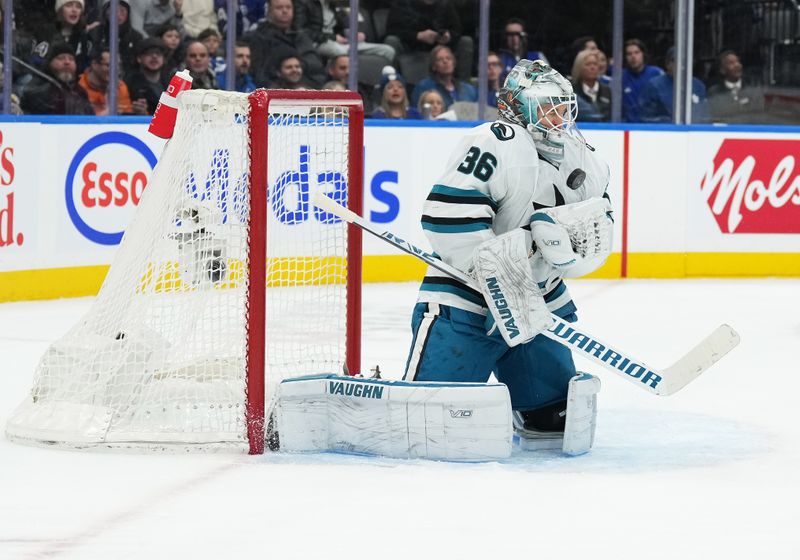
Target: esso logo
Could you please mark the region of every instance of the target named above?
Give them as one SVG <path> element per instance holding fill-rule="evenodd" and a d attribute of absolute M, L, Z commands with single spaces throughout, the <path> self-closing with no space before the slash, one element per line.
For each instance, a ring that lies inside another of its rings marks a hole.
<path fill-rule="evenodd" d="M 122 238 L 124 226 L 128 224 L 148 182 L 151 172 L 157 161 L 156 156 L 142 140 L 124 132 L 106 132 L 93 137 L 80 147 L 71 162 L 66 176 L 65 193 L 67 210 L 72 222 L 81 234 L 91 241 L 105 245 L 117 245 Z"/>
<path fill-rule="evenodd" d="M 722 143 L 713 161 L 707 170 L 701 182 L 701 191 L 722 233 L 800 233 L 800 146 L 800 141 L 784 140 L 726 139 Z"/>

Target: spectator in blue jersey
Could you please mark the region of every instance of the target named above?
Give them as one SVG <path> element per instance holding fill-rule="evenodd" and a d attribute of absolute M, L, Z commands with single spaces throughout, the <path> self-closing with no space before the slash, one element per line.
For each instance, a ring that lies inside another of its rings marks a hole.
<path fill-rule="evenodd" d="M 673 46 L 667 53 L 665 62 L 667 73 L 654 78 L 646 84 L 639 100 L 641 118 L 643 122 L 664 123 L 669 123 L 673 121 L 673 97 L 675 62 L 675 50 Z M 692 78 L 692 123 L 701 123 L 708 122 L 708 106 L 705 87 L 701 81 L 696 78 Z"/>
<path fill-rule="evenodd" d="M 431 50 L 430 61 L 431 75 L 417 83 L 413 91 L 411 102 L 416 106 L 422 93 L 431 89 L 437 90 L 443 97 L 446 109 L 456 101 L 478 102 L 478 91 L 470 84 L 456 79 L 455 74 L 456 60 L 450 48 L 444 45 L 438 45 Z"/>
<path fill-rule="evenodd" d="M 640 97 L 645 86 L 651 79 L 665 74 L 661 68 L 645 64 L 646 56 L 646 49 L 644 43 L 638 39 L 631 39 L 626 41 L 624 50 L 625 66 L 622 75 L 623 102 L 622 106 L 623 120 L 627 122 L 642 122 L 639 107 Z"/>
<path fill-rule="evenodd" d="M 506 21 L 504 29 L 504 48 L 500 49 L 498 53 L 503 64 L 502 75 L 503 80 L 520 59 L 541 60 L 549 64 L 547 59 L 543 52 L 529 49 L 528 35 L 525 29 L 525 22 L 518 18 L 511 18 Z"/>
<path fill-rule="evenodd" d="M 609 87 L 599 81 L 599 69 L 598 56 L 599 50 L 583 50 L 576 55 L 571 74 L 573 88 L 577 98 L 578 115 L 576 120 L 586 122 L 610 122 L 611 104 L 611 92 Z"/>
<path fill-rule="evenodd" d="M 256 89 L 254 79 L 250 72 L 251 68 L 251 52 L 248 44 L 238 40 L 235 44 L 233 61 L 235 68 L 235 83 L 234 90 L 243 93 L 250 93 Z M 217 80 L 221 89 L 228 89 L 226 86 L 226 72 L 217 73 Z"/>
<path fill-rule="evenodd" d="M 384 71 L 380 85 L 381 97 L 380 107 L 379 105 L 372 114 L 372 118 L 385 119 L 422 119 L 421 115 L 414 107 L 410 107 L 406 87 L 406 81 L 401 74 L 397 72 L 391 67 L 387 67 Z"/>

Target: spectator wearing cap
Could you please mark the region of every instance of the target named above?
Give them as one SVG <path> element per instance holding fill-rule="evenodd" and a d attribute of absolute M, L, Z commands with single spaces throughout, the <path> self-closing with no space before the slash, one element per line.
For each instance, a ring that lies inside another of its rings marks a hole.
<path fill-rule="evenodd" d="M 307 89 L 316 89 L 315 85 L 305 78 L 301 61 L 296 55 L 290 54 L 280 60 L 278 64 L 278 78 L 274 83 L 273 87 L 280 89 L 300 90 Z"/>
<path fill-rule="evenodd" d="M 375 109 L 372 114 L 372 118 L 381 119 L 422 119 L 421 115 L 414 107 L 410 106 L 406 88 L 406 81 L 401 74 L 397 72 L 391 67 L 385 67 L 380 84 L 381 97 L 380 106 Z"/>
<path fill-rule="evenodd" d="M 653 123 L 668 123 L 673 122 L 673 96 L 675 61 L 675 48 L 671 47 L 667 52 L 665 61 L 666 73 L 651 80 L 644 86 L 639 102 L 642 121 Z M 698 78 L 692 78 L 692 92 L 691 96 L 692 106 L 691 112 L 692 118 L 692 123 L 701 123 L 708 122 L 708 110 L 705 86 Z"/>
<path fill-rule="evenodd" d="M 150 36 L 154 36 L 158 35 L 159 29 L 166 25 L 174 25 L 179 32 L 183 35 L 183 16 L 182 9 L 184 0 L 139 0 L 138 5 L 143 7 L 141 15 L 142 20 L 141 27 L 146 35 Z M 131 17 L 132 25 L 136 27 L 133 15 L 132 12 Z"/>
<path fill-rule="evenodd" d="M 89 66 L 81 75 L 77 83 L 87 94 L 88 98 L 94 109 L 96 115 L 100 116 L 109 115 L 107 96 L 110 78 L 110 52 L 106 47 L 95 53 Z M 133 114 L 133 109 L 127 86 L 124 81 L 119 79 L 117 93 L 117 114 Z M 147 114 L 143 110 L 140 114 Z"/>
<path fill-rule="evenodd" d="M 55 17 L 53 21 L 41 26 L 34 26 L 32 30 L 34 34 L 35 42 L 31 59 L 34 65 L 44 66 L 49 56 L 49 49 L 53 43 L 67 43 L 75 53 L 77 71 L 82 72 L 90 63 L 92 42 L 86 29 L 86 23 L 84 15 L 85 7 L 84 0 L 55 0 Z"/>
<path fill-rule="evenodd" d="M 77 85 L 77 71 L 74 51 L 70 45 L 65 43 L 57 43 L 50 46 L 44 74 L 33 79 L 25 89 L 21 101 L 21 108 L 27 114 L 70 115 L 95 115 L 94 110 L 84 90 Z"/>
<path fill-rule="evenodd" d="M 234 49 L 234 55 L 233 60 L 235 68 L 235 85 L 234 90 L 243 93 L 249 93 L 255 90 L 256 86 L 251 71 L 251 51 L 249 45 L 242 41 L 236 41 Z M 217 74 L 217 80 L 221 89 L 228 89 L 226 86 L 226 76 L 224 71 Z"/>
<path fill-rule="evenodd" d="M 416 105 L 422 92 L 432 89 L 438 90 L 445 102 L 445 108 L 449 108 L 456 101 L 478 102 L 478 91 L 469 83 L 457 80 L 454 75 L 455 69 L 455 58 L 452 52 L 447 46 L 439 45 L 430 52 L 430 61 L 431 75 L 416 84 L 412 96 L 412 104 Z"/>
<path fill-rule="evenodd" d="M 125 81 L 132 100 L 133 109 L 135 114 L 153 114 L 157 105 L 162 92 L 167 88 L 168 81 L 164 73 L 165 57 L 167 50 L 162 40 L 156 37 L 149 37 L 141 42 L 138 46 L 137 55 L 137 69 L 129 75 Z"/>
<path fill-rule="evenodd" d="M 206 46 L 198 40 L 194 39 L 189 41 L 186 47 L 185 52 L 184 68 L 188 70 L 193 79 L 192 85 L 192 89 L 219 89 L 215 75 L 210 67 L 210 57 Z"/>
<path fill-rule="evenodd" d="M 662 68 L 645 64 L 647 51 L 644 43 L 638 39 L 630 39 L 625 42 L 624 52 L 625 66 L 622 73 L 622 83 L 623 95 L 622 108 L 623 120 L 627 122 L 641 122 L 642 118 L 640 112 L 640 98 L 646 84 L 653 79 L 664 74 Z"/>
<path fill-rule="evenodd" d="M 140 33 L 132 28 L 129 20 L 130 6 L 128 0 L 119 0 L 117 14 L 119 45 L 119 55 L 123 70 L 123 76 L 133 70 L 136 48 L 143 37 Z M 101 24 L 90 31 L 90 37 L 95 49 L 102 49 L 110 46 L 110 29 L 109 22 L 110 0 L 105 0 L 102 9 Z"/>

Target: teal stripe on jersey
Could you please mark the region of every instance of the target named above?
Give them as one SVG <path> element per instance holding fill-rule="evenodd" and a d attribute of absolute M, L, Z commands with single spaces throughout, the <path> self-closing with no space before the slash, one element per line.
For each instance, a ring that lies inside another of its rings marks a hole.
<path fill-rule="evenodd" d="M 460 224 L 435 224 L 422 221 L 421 224 L 423 229 L 437 233 L 459 233 L 481 231 L 491 229 L 491 224 L 479 222 Z"/>
<path fill-rule="evenodd" d="M 459 297 L 474 304 L 484 307 L 486 306 L 485 300 L 483 298 L 472 293 L 455 285 L 449 284 L 434 284 L 426 281 L 427 279 L 422 282 L 420 288 L 421 291 L 438 292 L 448 293 Z"/>
<path fill-rule="evenodd" d="M 566 285 L 562 280 L 555 289 L 548 293 L 544 297 L 545 301 L 549 303 L 550 302 L 555 300 L 563 294 L 566 290 Z"/>
<path fill-rule="evenodd" d="M 462 189 L 439 184 L 434 184 L 431 190 L 431 193 L 440 194 L 457 197 L 472 197 L 485 199 L 492 205 L 498 204 L 488 195 L 473 188 L 466 189 Z"/>

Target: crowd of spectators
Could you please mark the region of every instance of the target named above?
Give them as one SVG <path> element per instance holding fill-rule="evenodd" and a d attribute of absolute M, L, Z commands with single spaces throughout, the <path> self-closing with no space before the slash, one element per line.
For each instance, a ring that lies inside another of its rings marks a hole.
<path fill-rule="evenodd" d="M 237 37 L 233 53 L 225 53 L 225 36 L 229 27 L 225 0 L 119 0 L 117 13 L 119 70 L 116 114 L 151 115 L 172 74 L 186 68 L 193 77 L 193 88 L 222 89 L 249 92 L 260 87 L 296 89 L 346 89 L 349 75 L 349 1 L 338 0 L 239 0 L 234 20 Z M 532 44 L 523 19 L 513 18 L 501 23 L 502 35 L 485 61 L 478 61 L 474 50 L 476 38 L 464 30 L 454 0 L 395 0 L 373 10 L 361 10 L 357 34 L 359 67 L 366 71 L 358 86 L 370 116 L 387 119 L 475 119 L 478 103 L 487 105 L 491 117 L 505 76 L 521 58 L 547 60 L 547 55 Z M 13 59 L 12 112 L 34 114 L 109 114 L 107 92 L 110 81 L 110 0 L 16 0 L 12 41 Z M 583 36 L 571 42 L 571 68 L 557 68 L 572 81 L 579 105 L 578 120 L 607 123 L 611 118 L 613 80 L 621 79 L 623 120 L 629 122 L 672 122 L 674 52 L 671 48 L 663 59 L 665 68 L 650 64 L 646 44 L 637 38 L 626 41 L 621 72 L 591 36 Z M 763 96 L 743 81 L 741 61 L 734 51 L 720 53 L 716 77 L 708 85 L 695 78 L 692 84 L 692 122 L 741 122 L 763 110 Z M 485 64 L 488 80 L 488 98 L 479 100 L 478 64 Z M 227 65 L 233 65 L 234 84 L 227 85 Z"/>

